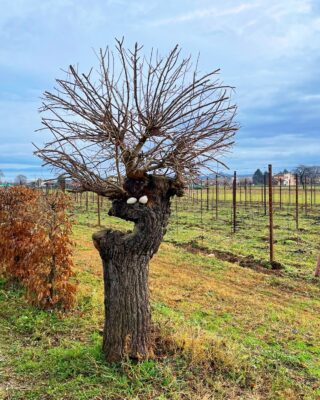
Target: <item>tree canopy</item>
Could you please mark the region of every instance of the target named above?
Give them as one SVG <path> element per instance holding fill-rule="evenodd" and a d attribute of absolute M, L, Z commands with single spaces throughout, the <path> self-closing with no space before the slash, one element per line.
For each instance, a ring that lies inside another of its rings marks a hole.
<path fill-rule="evenodd" d="M 252 180 L 253 184 L 257 185 L 262 184 L 263 184 L 264 181 L 264 177 L 262 171 L 259 169 L 257 169 L 253 175 Z"/>
<path fill-rule="evenodd" d="M 142 55 L 142 47 L 136 44 L 132 50 L 124 48 L 123 41 L 116 40 L 115 50 L 100 50 L 98 54 L 98 69 L 92 69 L 87 73 L 81 73 L 73 66 L 68 67 L 65 79 L 57 79 L 55 90 L 44 92 L 41 110 L 43 129 L 51 132 L 51 139 L 42 147 L 37 147 L 36 154 L 43 159 L 44 163 L 64 171 L 66 177 L 71 177 L 79 182 L 83 190 L 89 190 L 111 198 L 121 197 L 124 193 L 123 182 L 125 177 L 138 178 L 146 174 L 152 174 L 170 177 L 183 184 L 186 179 L 196 174 L 203 168 L 211 168 L 218 162 L 223 163 L 219 156 L 233 144 L 233 136 L 238 127 L 234 122 L 236 106 L 231 103 L 230 96 L 232 88 L 222 83 L 218 77 L 219 69 L 200 75 L 197 65 L 192 63 L 191 56 L 183 58 L 177 45 L 166 57 L 161 57 L 157 51 L 152 50 L 149 56 Z"/>

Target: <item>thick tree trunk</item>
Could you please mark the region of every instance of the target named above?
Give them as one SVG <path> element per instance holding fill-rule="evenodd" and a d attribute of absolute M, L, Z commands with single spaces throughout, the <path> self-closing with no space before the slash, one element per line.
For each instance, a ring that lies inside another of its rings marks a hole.
<path fill-rule="evenodd" d="M 148 272 L 149 261 L 158 249 L 165 233 L 170 213 L 170 197 L 166 195 L 155 198 L 146 205 L 140 204 L 128 205 L 125 200 L 114 200 L 108 214 L 127 220 L 133 221 L 135 225 L 133 232 L 124 233 L 107 229 L 93 235 L 94 244 L 99 251 L 103 262 L 104 278 L 104 287 L 105 321 L 103 345 L 103 349 L 107 361 L 111 362 L 118 361 L 127 356 L 134 359 L 144 359 L 152 354 L 150 339 L 150 324 L 151 320 L 149 303 Z"/>

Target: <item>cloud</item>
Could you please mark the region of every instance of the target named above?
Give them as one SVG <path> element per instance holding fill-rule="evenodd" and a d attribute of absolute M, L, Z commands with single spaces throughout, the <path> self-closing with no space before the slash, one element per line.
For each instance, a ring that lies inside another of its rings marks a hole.
<path fill-rule="evenodd" d="M 92 49 L 114 44 L 114 37 L 125 36 L 128 46 L 137 41 L 145 45 L 146 52 L 152 47 L 158 48 L 164 54 L 177 43 L 183 47 L 183 54 L 200 54 L 200 68 L 202 73 L 221 67 L 221 77 L 225 83 L 236 87 L 235 99 L 239 109 L 238 120 L 242 126 L 232 156 L 226 158 L 227 163 L 239 171 L 270 162 L 279 165 L 287 163 L 284 167 L 300 163 L 316 163 L 320 140 L 318 128 L 320 124 L 320 81 L 318 69 L 320 58 L 320 6 L 318 0 L 254 0 L 250 1 L 240 0 L 177 0 L 173 2 L 156 0 L 93 0 L 89 3 L 85 0 L 48 0 L 40 2 L 36 0 L 2 0 L 0 19 L 0 74 L 2 78 L 0 84 L 0 163 L 6 175 L 13 176 L 19 167 L 28 174 L 41 174 L 40 161 L 33 156 L 32 140 L 41 143 L 45 136 L 33 133 L 41 125 L 37 110 L 40 104 L 39 96 L 43 91 L 52 89 L 55 78 L 64 75 L 59 69 L 78 62 L 80 70 L 86 71 L 97 62 Z"/>
<path fill-rule="evenodd" d="M 150 22 L 150 26 L 161 26 L 168 25 L 174 23 L 181 23 L 186 22 L 208 18 L 215 18 L 228 16 L 232 15 L 236 15 L 245 11 L 256 7 L 257 5 L 250 3 L 243 3 L 238 6 L 225 9 L 222 9 L 217 7 L 213 7 L 201 9 L 196 9 L 191 12 L 183 14 L 179 14 L 175 16 L 167 18 L 154 20 Z"/>
<path fill-rule="evenodd" d="M 319 165 L 320 141 L 315 141 L 312 137 L 307 138 L 301 133 L 293 133 L 291 134 L 280 134 L 270 137 L 257 137 L 243 138 L 235 150 L 229 158 L 229 166 L 233 169 L 237 170 L 241 173 L 249 173 L 253 171 L 257 168 L 266 169 L 270 163 L 274 166 L 275 171 L 286 168 L 292 169 L 299 164 Z"/>

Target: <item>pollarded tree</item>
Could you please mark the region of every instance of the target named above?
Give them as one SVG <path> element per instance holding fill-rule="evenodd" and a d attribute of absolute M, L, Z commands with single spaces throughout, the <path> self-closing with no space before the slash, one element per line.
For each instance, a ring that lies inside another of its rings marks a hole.
<path fill-rule="evenodd" d="M 134 222 L 134 231 L 127 233 L 106 229 L 93 235 L 93 241 L 103 261 L 105 296 L 105 322 L 103 348 L 107 361 L 117 361 L 126 356 L 137 359 L 143 359 L 153 354 L 150 339 L 150 317 L 148 282 L 148 263 L 158 249 L 166 230 L 170 214 L 170 201 L 173 196 L 182 196 L 187 179 L 194 176 L 206 167 L 210 169 L 218 160 L 219 156 L 233 144 L 233 137 L 237 128 L 233 121 L 236 108 L 230 101 L 231 88 L 221 83 L 217 76 L 219 69 L 200 76 L 190 57 L 183 59 L 177 46 L 164 58 L 152 50 L 148 59 L 142 55 L 142 48 L 136 44 L 132 50 L 125 49 L 122 41 L 116 41 L 115 52 L 108 49 L 98 52 L 99 68 L 86 74 L 79 73 L 76 68 L 70 65 L 65 79 L 58 79 L 56 89 L 52 92 L 45 92 L 41 109 L 43 129 L 51 132 L 53 139 L 35 152 L 45 163 L 62 170 L 64 175 L 77 181 L 83 191 L 91 191 L 113 200 L 109 215 Z"/>

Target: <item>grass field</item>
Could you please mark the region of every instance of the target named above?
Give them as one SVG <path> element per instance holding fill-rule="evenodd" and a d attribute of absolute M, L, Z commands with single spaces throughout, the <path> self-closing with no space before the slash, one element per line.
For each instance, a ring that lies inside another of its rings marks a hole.
<path fill-rule="evenodd" d="M 236 235 L 231 233 L 230 205 L 221 206 L 216 220 L 215 209 L 206 211 L 204 204 L 200 213 L 199 203 L 182 202 L 173 205 L 173 215 L 165 241 L 150 265 L 150 286 L 155 334 L 158 350 L 156 359 L 134 364 L 128 360 L 120 365 L 106 365 L 101 354 L 101 331 L 103 324 L 103 291 L 101 263 L 97 252 L 92 245 L 91 236 L 96 230 L 97 216 L 94 207 L 87 212 L 78 209 L 75 214 L 74 236 L 76 273 L 74 278 L 78 283 L 78 303 L 73 311 L 65 315 L 42 312 L 26 304 L 21 289 L 10 287 L 4 279 L 0 283 L 0 399 L 10 400 L 39 399 L 50 400 L 119 399 L 290 399 L 320 399 L 320 283 L 312 276 L 319 244 L 319 215 L 316 206 L 305 215 L 301 214 L 300 231 L 296 231 L 292 208 L 277 209 L 275 219 L 276 258 L 284 268 L 274 271 L 268 268 L 267 218 L 261 205 L 239 208 L 239 223 Z M 103 204 L 101 224 L 127 230 L 131 225 L 106 216 L 107 204 Z"/>

